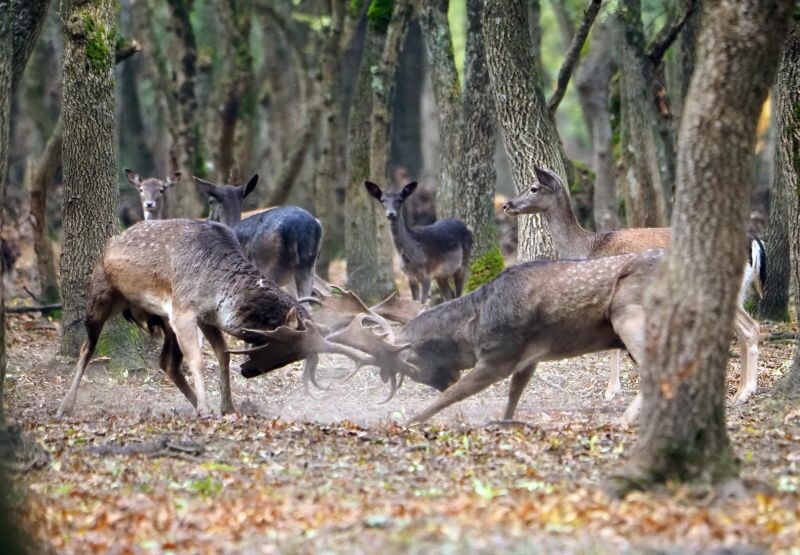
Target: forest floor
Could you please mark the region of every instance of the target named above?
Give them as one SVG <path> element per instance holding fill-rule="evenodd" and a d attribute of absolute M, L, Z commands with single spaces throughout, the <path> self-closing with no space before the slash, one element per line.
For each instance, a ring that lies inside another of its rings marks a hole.
<path fill-rule="evenodd" d="M 539 553 L 702 552 L 712 548 L 734 548 L 750 552 L 800 553 L 800 410 L 770 397 L 769 389 L 788 367 L 792 346 L 789 342 L 762 341 L 760 390 L 747 405 L 729 409 L 729 430 L 741 461 L 741 475 L 753 492 L 747 499 L 719 499 L 712 493 L 674 486 L 655 494 L 633 494 L 623 501 L 610 501 L 601 491 L 602 480 L 620 469 L 634 446 L 635 430 L 623 430 L 616 421 L 634 394 L 636 373 L 627 359 L 623 395 L 611 402 L 603 401 L 609 357 L 602 354 L 542 365 L 523 398 L 516 416 L 526 424 L 505 428 L 489 422 L 501 415 L 508 385 L 504 382 L 439 414 L 428 426 L 407 428 L 399 423 L 434 399 L 435 391 L 407 382 L 392 401 L 379 405 L 387 391 L 370 369 L 346 383 L 336 382 L 347 374 L 348 360 L 324 357 L 320 375 L 333 389 L 304 394 L 298 368 L 284 369 L 247 381 L 233 367 L 233 392 L 239 414 L 202 420 L 193 416 L 190 405 L 160 371 L 150 368 L 124 373 L 110 372 L 101 360 L 91 365 L 83 381 L 73 415 L 59 422 L 53 414 L 72 377 L 73 362 L 56 360 L 57 326 L 39 316 L 23 315 L 10 318 L 9 414 L 51 454 L 48 466 L 19 475 L 27 505 L 24 520 L 42 542 L 64 553 L 193 552 L 297 553 L 328 552 L 370 553 L 489 552 Z M 113 454 L 100 446 L 133 444 L 166 440 L 166 447 L 147 454 Z M 218 402 L 214 357 L 206 351 L 206 380 L 214 407 Z M 731 356 L 729 398 L 738 383 L 738 355 Z"/>

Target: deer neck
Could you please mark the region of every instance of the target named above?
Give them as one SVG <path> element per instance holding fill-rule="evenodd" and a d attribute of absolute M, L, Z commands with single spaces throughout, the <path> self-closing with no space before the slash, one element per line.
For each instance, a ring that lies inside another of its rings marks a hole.
<path fill-rule="evenodd" d="M 569 197 L 561 199 L 557 208 L 544 213 L 544 218 L 550 231 L 558 258 L 563 259 L 583 259 L 590 255 L 593 233 L 580 226 L 575 215 Z"/>
<path fill-rule="evenodd" d="M 395 248 L 404 260 L 416 258 L 419 244 L 414 235 L 413 230 L 408 223 L 405 214 L 405 207 L 402 207 L 396 219 L 390 222 L 390 228 Z"/>

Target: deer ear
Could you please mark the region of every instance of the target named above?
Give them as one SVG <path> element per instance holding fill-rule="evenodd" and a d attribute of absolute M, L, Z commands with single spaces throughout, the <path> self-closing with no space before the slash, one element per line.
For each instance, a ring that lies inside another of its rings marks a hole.
<path fill-rule="evenodd" d="M 548 189 L 553 190 L 563 187 L 561 180 L 555 173 L 545 168 L 534 166 L 534 171 L 537 179 L 541 185 Z"/>
<path fill-rule="evenodd" d="M 173 174 L 167 177 L 165 184 L 167 188 L 171 187 L 179 183 L 182 173 L 180 172 L 174 172 Z"/>
<path fill-rule="evenodd" d="M 134 187 L 138 189 L 141 183 L 141 179 L 139 175 L 133 171 L 125 167 L 124 171 L 127 181 Z"/>
<path fill-rule="evenodd" d="M 366 189 L 368 193 L 376 199 L 380 201 L 383 195 L 382 191 L 378 185 L 374 183 L 369 181 L 365 181 L 364 184 Z"/>
<path fill-rule="evenodd" d="M 242 197 L 244 198 L 248 196 L 254 189 L 259 179 L 259 175 L 255 174 L 244 187 L 242 191 Z"/>
<path fill-rule="evenodd" d="M 404 200 L 410 196 L 416 189 L 418 184 L 417 182 L 412 182 L 404 186 L 401 192 L 401 198 Z"/>
<path fill-rule="evenodd" d="M 199 191 L 206 199 L 215 198 L 217 197 L 217 186 L 214 184 L 199 178 L 193 175 L 193 180 L 194 180 Z"/>

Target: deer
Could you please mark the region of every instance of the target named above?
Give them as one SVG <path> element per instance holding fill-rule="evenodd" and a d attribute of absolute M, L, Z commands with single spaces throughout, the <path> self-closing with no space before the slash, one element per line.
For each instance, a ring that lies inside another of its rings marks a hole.
<path fill-rule="evenodd" d="M 81 378 L 94 352 L 105 321 L 120 312 L 128 319 L 151 333 L 160 329 L 164 336 L 159 365 L 202 417 L 211 415 L 202 374 L 202 350 L 196 339 L 200 331 L 206 337 L 219 363 L 220 413 L 234 412 L 229 373 L 230 353 L 248 354 L 241 367 L 242 374 L 250 378 L 303 359 L 312 362 L 304 368 L 312 382 L 319 353 L 335 353 L 350 357 L 359 367 L 369 362 L 369 357 L 349 347 L 330 342 L 298 301 L 264 276 L 245 256 L 231 230 L 219 223 L 193 220 L 173 219 L 144 221 L 109 239 L 103 253 L 93 268 L 89 284 L 85 325 L 87 338 L 82 346 L 71 386 L 56 412 L 60 418 L 74 409 Z M 225 333 L 251 345 L 241 349 L 227 350 Z M 181 372 L 180 363 L 185 356 L 194 385 L 194 390 Z"/>
<path fill-rule="evenodd" d="M 577 222 L 566 187 L 557 174 L 546 168 L 534 167 L 536 180 L 531 187 L 503 205 L 503 210 L 514 217 L 523 214 L 542 214 L 550 230 L 558 257 L 575 259 L 594 258 L 632 252 L 638 252 L 652 248 L 669 248 L 671 240 L 670 228 L 636 228 L 597 233 L 586 230 Z M 747 291 L 752 284 L 759 296 L 763 295 L 763 286 L 766 280 L 766 254 L 763 243 L 756 236 L 748 234 L 747 261 L 742 285 L 739 295 L 739 303 L 734 321 L 734 330 L 738 338 L 742 363 L 740 385 L 734 397 L 734 403 L 743 403 L 756 391 L 757 379 L 759 324 L 744 311 L 744 299 Z M 621 390 L 619 377 L 620 351 L 613 351 L 611 361 L 611 374 L 605 396 L 609 401 Z"/>
<path fill-rule="evenodd" d="M 424 422 L 445 408 L 511 375 L 511 379 L 504 420 L 512 420 L 524 390 L 540 362 L 558 360 L 610 349 L 628 349 L 635 361 L 641 362 L 644 351 L 644 322 L 643 293 L 652 281 L 664 250 L 655 250 L 593 259 L 526 262 L 507 269 L 493 280 L 467 295 L 423 311 L 397 331 L 375 319 L 370 312 L 362 312 L 345 327 L 326 336 L 328 340 L 349 346 L 372 356 L 384 379 L 391 381 L 393 395 L 405 377 L 432 387 L 442 392 L 430 405 L 410 419 L 409 424 Z M 470 368 L 470 372 L 461 378 L 461 372 Z"/>
<path fill-rule="evenodd" d="M 445 300 L 449 300 L 460 297 L 463 291 L 464 280 L 468 270 L 473 240 L 472 232 L 460 221 L 450 218 L 441 219 L 427 226 L 412 227 L 406 220 L 404 203 L 417 187 L 417 182 L 411 182 L 398 191 L 383 191 L 377 184 L 365 180 L 365 187 L 368 193 L 383 205 L 385 211 L 385 215 L 389 221 L 394 246 L 401 260 L 401 268 L 408 280 L 413 299 L 425 304 L 429 296 L 431 280 L 435 280 Z M 449 286 L 452 278 L 454 289 Z"/>
<path fill-rule="evenodd" d="M 181 172 L 175 172 L 162 181 L 156 178 L 150 178 L 142 180 L 138 173 L 125 167 L 124 172 L 129 184 L 136 189 L 139 195 L 145 220 L 159 220 L 164 218 L 166 201 L 166 191 L 178 183 L 181 177 Z"/>
<path fill-rule="evenodd" d="M 209 220 L 219 222 L 231 228 L 245 253 L 266 276 L 281 287 L 293 282 L 298 297 L 309 297 L 313 291 L 315 281 L 322 281 L 316 277 L 315 268 L 321 245 L 322 227 L 319 221 L 305 209 L 295 206 L 276 207 L 256 211 L 242 220 L 242 202 L 254 190 L 259 178 L 256 173 L 245 185 L 215 184 L 197 177 L 193 178 L 199 191 L 209 204 Z"/>

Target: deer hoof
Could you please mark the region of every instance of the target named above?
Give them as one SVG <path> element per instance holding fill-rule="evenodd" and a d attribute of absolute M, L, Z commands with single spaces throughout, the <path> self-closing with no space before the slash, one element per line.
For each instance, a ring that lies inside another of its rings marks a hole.
<path fill-rule="evenodd" d="M 214 415 L 210 408 L 206 405 L 198 405 L 196 411 L 198 417 L 204 419 L 210 418 Z"/>
<path fill-rule="evenodd" d="M 734 404 L 741 404 L 745 403 L 754 392 L 754 388 L 745 387 L 745 388 L 738 390 L 733 399 Z"/>
<path fill-rule="evenodd" d="M 605 400 L 609 401 L 611 400 L 620 392 L 621 388 L 619 384 L 616 384 L 616 385 L 608 387 L 606 391 L 604 396 Z"/>
<path fill-rule="evenodd" d="M 226 402 L 222 402 L 220 408 L 222 416 L 223 415 L 231 414 L 236 412 L 234 405 L 231 400 Z"/>

